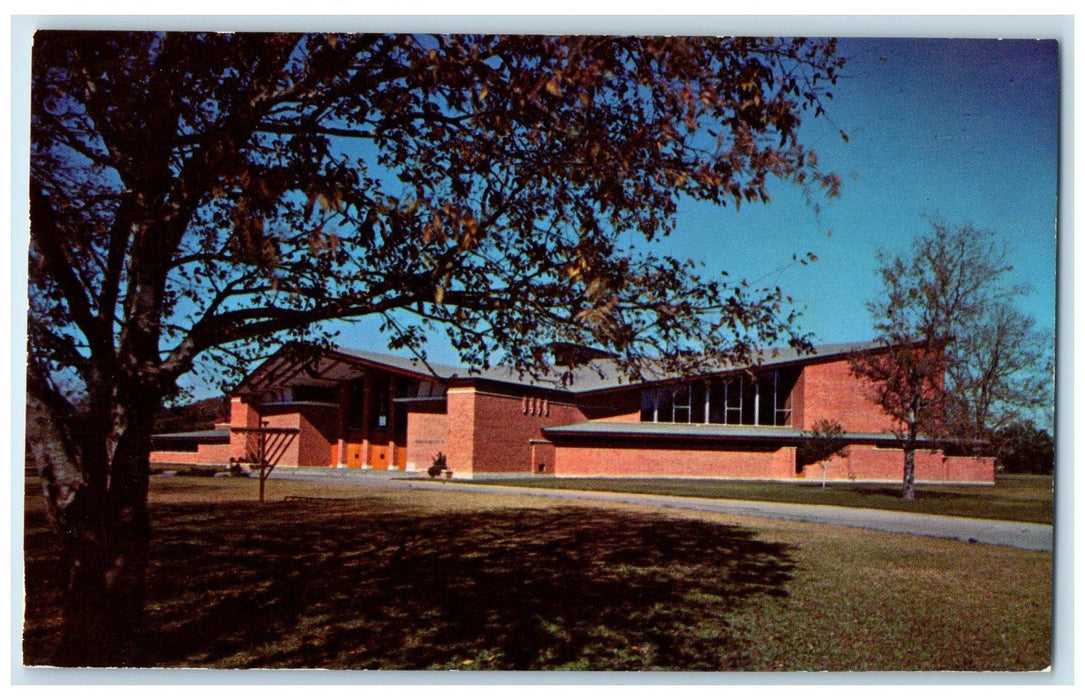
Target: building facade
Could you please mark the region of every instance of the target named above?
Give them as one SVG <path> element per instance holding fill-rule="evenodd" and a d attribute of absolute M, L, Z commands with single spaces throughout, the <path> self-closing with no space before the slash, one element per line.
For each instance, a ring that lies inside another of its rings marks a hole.
<path fill-rule="evenodd" d="M 573 370 L 573 381 L 566 386 L 555 378 L 524 378 L 500 369 L 474 373 L 460 368 L 341 348 L 317 351 L 305 345 L 288 345 L 248 376 L 231 395 L 230 416 L 213 431 L 157 436 L 152 463 L 222 465 L 253 462 L 259 452 L 280 466 L 425 471 L 441 453 L 456 478 L 517 474 L 624 477 L 688 477 L 786 480 L 823 477 L 822 467 L 800 464 L 797 449 L 820 419 L 839 421 L 850 445 L 846 455 L 832 458 L 823 475 L 830 480 L 900 481 L 903 458 L 892 419 L 868 398 L 869 393 L 848 367 L 852 352 L 878 352 L 871 345 L 825 346 L 801 355 L 787 349 L 768 354 L 754 367 L 724 367 L 703 377 L 630 383 L 622 378 L 612 360 L 595 355 Z M 994 483 L 994 459 L 955 453 L 954 442 L 928 440 L 916 456 L 916 481 L 932 483 Z"/>

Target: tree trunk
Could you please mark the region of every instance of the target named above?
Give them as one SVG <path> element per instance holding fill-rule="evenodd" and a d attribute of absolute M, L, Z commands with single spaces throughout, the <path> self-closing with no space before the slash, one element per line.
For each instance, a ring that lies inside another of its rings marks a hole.
<path fill-rule="evenodd" d="M 151 433 L 157 401 L 150 396 L 127 409 L 114 412 L 120 419 L 108 416 L 103 421 L 93 408 L 80 417 L 63 412 L 44 390 L 40 375 L 28 377 L 27 438 L 30 456 L 43 479 L 48 510 L 60 536 L 60 558 L 68 573 L 63 594 L 63 617 L 60 643 L 52 662 L 64 667 L 118 667 L 140 665 L 145 580 L 149 546 L 147 498 Z M 117 425 L 117 430 L 99 430 L 104 425 Z"/>
<path fill-rule="evenodd" d="M 69 573 L 64 599 L 62 638 L 54 662 L 61 666 L 131 666 L 140 664 L 143 624 L 144 586 L 149 551 L 149 527 L 146 504 L 146 471 L 142 478 L 137 474 L 119 475 L 100 499 L 79 495 L 65 514 L 66 530 L 63 534 L 63 557 Z"/>
<path fill-rule="evenodd" d="M 915 455 L 916 451 L 914 447 L 910 445 L 904 448 L 904 468 L 902 498 L 905 501 L 916 501 L 914 484 L 915 476 Z"/>

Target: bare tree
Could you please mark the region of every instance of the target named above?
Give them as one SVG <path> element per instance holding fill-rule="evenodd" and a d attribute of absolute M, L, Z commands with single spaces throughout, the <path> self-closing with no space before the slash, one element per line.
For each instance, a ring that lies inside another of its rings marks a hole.
<path fill-rule="evenodd" d="M 788 342 L 803 345 L 780 289 L 753 289 L 671 258 L 622 245 L 632 233 L 650 241 L 669 232 L 683 197 L 724 205 L 766 201 L 773 176 L 833 196 L 840 184 L 797 139 L 807 109 L 817 115 L 842 63 L 833 41 L 715 38 L 337 35 L 40 32 L 35 36 L 32 72 L 31 222 L 27 424 L 31 460 L 40 469 L 68 568 L 62 645 L 55 659 L 60 665 L 137 664 L 149 536 L 147 502 L 150 442 L 155 415 L 185 374 L 204 365 L 227 377 L 285 338 L 326 339 L 324 320 L 380 316 L 391 346 L 420 348 L 427 329 L 442 328 L 467 364 L 485 367 L 495 355 L 520 371 L 549 370 L 547 348 L 554 341 L 594 344 L 617 352 L 631 374 L 651 355 L 681 370 L 697 360 L 747 359 L 755 346 Z"/>
<path fill-rule="evenodd" d="M 852 358 L 852 372 L 869 380 L 870 395 L 897 423 L 899 440 L 904 452 L 903 499 L 914 500 L 914 456 L 921 433 L 929 437 L 947 436 L 954 429 L 973 439 L 988 434 L 995 410 L 1007 411 L 1016 406 L 1033 405 L 1031 376 L 1035 378 L 1040 344 L 1029 320 L 1012 308 L 1012 298 L 1024 290 L 1007 279 L 1012 269 L 1008 250 L 995 233 L 968 225 L 954 227 L 935 220 L 929 233 L 915 238 L 908 256 L 879 254 L 879 271 L 885 292 L 867 304 L 884 351 Z"/>
<path fill-rule="evenodd" d="M 1036 329 L 1036 320 L 1022 313 L 1007 300 L 1001 300 L 992 304 L 982 316 L 962 325 L 954 339 L 951 361 L 947 365 L 948 417 L 949 427 L 954 434 L 988 441 L 998 431 L 1016 422 L 1025 421 L 1037 410 L 1050 409 L 1053 404 L 1052 389 L 1054 367 L 1052 357 L 1053 337 Z"/>

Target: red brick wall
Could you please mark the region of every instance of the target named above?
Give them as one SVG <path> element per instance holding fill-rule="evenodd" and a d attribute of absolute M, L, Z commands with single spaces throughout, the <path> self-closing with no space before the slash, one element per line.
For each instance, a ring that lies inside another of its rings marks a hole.
<path fill-rule="evenodd" d="M 795 447 L 782 447 L 765 451 L 747 451 L 689 447 L 612 447 L 600 446 L 556 446 L 555 473 L 560 476 L 697 477 L 787 479 L 793 476 L 795 460 Z"/>
<path fill-rule="evenodd" d="M 411 471 L 426 471 L 432 464 L 435 455 L 439 452 L 447 453 L 448 419 L 443 407 L 429 407 L 420 403 L 417 407 L 412 406 L 407 419 L 407 461 L 406 470 Z"/>
<path fill-rule="evenodd" d="M 469 476 L 474 470 L 474 451 L 473 430 L 475 422 L 475 413 L 476 393 L 470 389 L 449 389 L 447 396 L 447 409 L 446 422 L 447 430 L 445 442 L 448 466 L 456 475 Z"/>
<path fill-rule="evenodd" d="M 601 442 L 592 445 L 556 446 L 554 473 L 559 476 L 696 477 L 768 479 L 790 479 L 795 477 L 795 448 L 787 447 L 764 451 L 749 451 L 693 446 L 640 446 L 618 447 Z M 900 482 L 903 477 L 903 451 L 899 449 L 882 449 L 871 446 L 852 446 L 847 457 L 835 457 L 829 463 L 826 479 L 834 481 L 873 481 Z M 961 482 L 991 484 L 994 477 L 994 464 L 991 458 L 954 457 L 943 459 L 942 453 L 919 449 L 916 453 L 916 481 L 928 483 Z M 806 465 L 803 476 L 809 480 L 820 480 L 822 476 L 821 464 Z"/>
<path fill-rule="evenodd" d="M 793 415 L 793 424 L 796 428 L 809 429 L 818 421 L 823 419 L 839 421 L 847 432 L 891 432 L 893 422 L 869 397 L 864 381 L 852 375 L 847 360 L 838 361 L 809 365 L 805 367 L 793 394 L 793 404 L 796 408 Z"/>
<path fill-rule="evenodd" d="M 948 457 L 946 461 L 946 480 L 953 482 L 980 482 L 994 484 L 995 457 Z"/>
<path fill-rule="evenodd" d="M 279 407 L 267 405 L 261 418 L 270 428 L 296 428 L 300 431 L 294 436 L 268 436 L 269 441 L 284 440 L 285 447 L 278 462 L 278 466 L 332 466 L 332 446 L 335 442 L 334 428 L 338 421 L 337 408 L 330 406 L 311 406 L 291 404 Z"/>
<path fill-rule="evenodd" d="M 552 443 L 542 440 L 536 440 L 531 442 L 531 463 L 534 473 L 539 474 L 554 474 L 556 449 Z"/>
<path fill-rule="evenodd" d="M 457 475 L 467 476 L 480 472 L 529 472 L 533 469 L 531 439 L 542 439 L 541 428 L 582 422 L 586 419 L 580 409 L 574 406 L 543 399 L 543 395 L 509 396 L 480 392 L 470 387 L 450 389 L 448 394 L 447 435 L 447 451 L 449 468 Z"/>
<path fill-rule="evenodd" d="M 302 430 L 299 436 L 298 466 L 335 466 L 332 460 L 332 447 L 337 444 L 338 420 L 338 408 L 333 406 L 304 406 L 300 408 L 302 419 L 301 424 Z"/>
<path fill-rule="evenodd" d="M 898 482 L 903 481 L 904 451 L 898 448 L 877 448 L 872 446 L 852 445 L 847 457 L 835 457 L 830 461 L 826 478 L 830 480 L 883 481 Z M 928 450 L 917 450 L 915 454 L 915 478 L 917 482 L 937 483 L 948 482 L 994 483 L 994 458 L 955 457 L 943 458 L 942 453 Z M 822 479 L 822 468 L 819 463 L 805 466 L 806 479 L 817 480 Z"/>
<path fill-rule="evenodd" d="M 230 456 L 231 448 L 230 444 L 200 444 L 196 452 L 184 452 L 161 450 L 151 452 L 150 458 L 151 464 L 182 464 L 216 466 L 227 466 Z"/>
<path fill-rule="evenodd" d="M 547 401 L 543 405 L 539 397 L 527 397 L 529 404 L 528 413 L 524 413 L 524 397 L 510 397 L 479 393 L 476 398 L 475 410 L 474 472 L 529 472 L 533 470 L 531 440 L 542 438 L 541 428 L 552 426 L 583 422 L 585 418 L 582 412 L 574 406 Z M 529 405 L 534 399 L 534 406 Z"/>
<path fill-rule="evenodd" d="M 237 396 L 231 397 L 230 406 L 230 427 L 257 427 L 259 419 L 256 409 Z M 229 457 L 238 460 L 244 459 L 246 446 L 244 433 L 231 433 Z"/>

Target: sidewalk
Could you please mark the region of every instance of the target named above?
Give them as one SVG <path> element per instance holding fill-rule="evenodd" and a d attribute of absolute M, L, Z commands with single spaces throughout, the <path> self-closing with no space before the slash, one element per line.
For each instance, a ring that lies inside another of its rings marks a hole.
<path fill-rule="evenodd" d="M 383 487 L 455 490 L 570 500 L 629 504 L 701 512 L 721 513 L 771 519 L 847 526 L 871 530 L 955 540 L 972 543 L 999 545 L 1029 550 L 1051 552 L 1053 548 L 1053 529 L 1051 525 L 866 509 L 832 506 L 621 493 L 474 484 L 468 481 L 446 481 L 429 479 L 422 473 L 415 473 L 413 478 L 400 471 L 381 470 L 276 468 L 270 476 L 275 478 L 332 483 L 336 482 L 369 483 Z"/>
<path fill-rule="evenodd" d="M 439 482 L 425 479 L 388 482 L 414 488 L 455 489 L 584 501 L 600 501 L 704 512 L 722 513 L 772 519 L 847 526 L 880 531 L 956 540 L 972 543 L 999 545 L 1029 550 L 1051 552 L 1053 548 L 1053 530 L 1052 525 L 935 515 L 906 513 L 883 510 L 766 502 L 570 490 L 474 485 L 464 482 Z"/>

